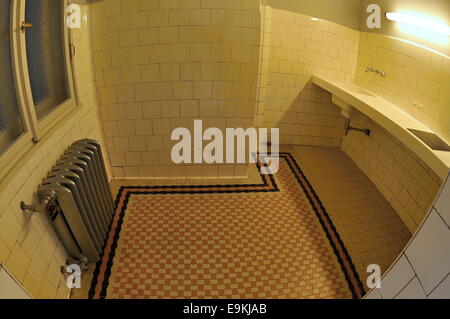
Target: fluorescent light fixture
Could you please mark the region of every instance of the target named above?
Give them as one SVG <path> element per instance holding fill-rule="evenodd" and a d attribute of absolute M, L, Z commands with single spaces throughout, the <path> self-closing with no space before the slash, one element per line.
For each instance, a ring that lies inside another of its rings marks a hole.
<path fill-rule="evenodd" d="M 316 21 L 320 20 L 318 19 L 320 18 L 312 17 L 311 16 L 311 20 Z"/>
<path fill-rule="evenodd" d="M 387 12 L 386 16 L 388 20 L 394 21 L 419 27 L 426 30 L 431 31 L 449 36 L 450 36 L 450 27 L 438 20 L 432 17 L 421 16 L 411 13 L 407 13 L 397 12 L 399 13 L 391 12 Z"/>

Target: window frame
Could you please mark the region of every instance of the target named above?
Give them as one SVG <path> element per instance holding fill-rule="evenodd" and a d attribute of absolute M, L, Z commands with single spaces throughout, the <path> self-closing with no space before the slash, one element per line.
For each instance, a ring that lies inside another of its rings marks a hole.
<path fill-rule="evenodd" d="M 3 181 L 5 176 L 12 171 L 20 160 L 28 155 L 28 153 L 39 147 L 39 141 L 46 138 L 55 130 L 57 126 L 64 124 L 66 117 L 77 109 L 79 105 L 75 83 L 75 71 L 73 57 L 70 51 L 73 44 L 72 32 L 66 23 L 67 15 L 68 0 L 63 0 L 62 12 L 63 44 L 64 42 L 63 52 L 65 56 L 65 73 L 68 89 L 68 99 L 61 104 L 57 106 L 45 117 L 42 120 L 38 121 L 32 94 L 29 77 L 27 57 L 25 32 L 21 31 L 21 25 L 25 18 L 25 12 L 26 0 L 12 0 L 10 14 L 10 43 L 12 63 L 13 79 L 15 86 L 18 106 L 20 111 L 24 128 L 24 132 L 14 141 L 4 153 L 0 155 L 0 181 Z"/>

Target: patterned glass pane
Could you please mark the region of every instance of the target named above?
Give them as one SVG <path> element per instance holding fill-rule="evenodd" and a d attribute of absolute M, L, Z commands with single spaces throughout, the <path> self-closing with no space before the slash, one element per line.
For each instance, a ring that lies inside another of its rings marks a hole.
<path fill-rule="evenodd" d="M 16 92 L 13 78 L 10 39 L 10 14 L 11 0 L 1 0 L 0 3 L 0 154 L 4 153 L 9 146 L 24 132 L 24 127 L 18 105 Z"/>
<path fill-rule="evenodd" d="M 64 51 L 63 28 L 63 14 L 62 7 L 64 2 L 59 0 L 26 1 L 26 21 L 32 23 L 33 26 L 26 31 L 27 56 L 31 88 L 38 119 L 42 119 L 62 103 L 69 97 L 66 73 L 66 68 Z"/>

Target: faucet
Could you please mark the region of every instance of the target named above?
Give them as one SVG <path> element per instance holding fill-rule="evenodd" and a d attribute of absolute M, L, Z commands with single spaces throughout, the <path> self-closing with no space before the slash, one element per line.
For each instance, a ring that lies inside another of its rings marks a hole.
<path fill-rule="evenodd" d="M 366 73 L 371 72 L 377 73 L 379 75 L 383 77 L 387 76 L 386 75 L 385 72 L 382 71 L 374 68 L 370 66 L 368 66 L 365 71 Z"/>

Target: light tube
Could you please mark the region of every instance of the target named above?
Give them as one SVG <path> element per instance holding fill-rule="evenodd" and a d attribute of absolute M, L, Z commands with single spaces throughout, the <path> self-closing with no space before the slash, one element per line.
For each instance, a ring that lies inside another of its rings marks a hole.
<path fill-rule="evenodd" d="M 430 17 L 421 17 L 413 14 L 397 12 L 387 12 L 385 17 L 389 20 L 407 24 L 417 26 L 424 29 L 449 36 L 450 36 L 450 27 L 449 27 L 441 22 L 434 19 Z"/>

